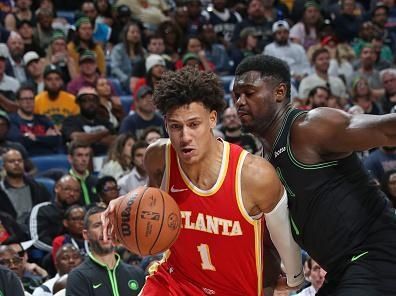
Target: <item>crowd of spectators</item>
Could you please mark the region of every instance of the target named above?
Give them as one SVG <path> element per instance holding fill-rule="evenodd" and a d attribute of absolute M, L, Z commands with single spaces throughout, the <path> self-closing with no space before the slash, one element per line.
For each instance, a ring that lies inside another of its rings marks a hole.
<path fill-rule="evenodd" d="M 0 2 L 0 156 L 2 167 L 0 182 L 0 263 L 16 273 L 27 295 L 51 295 L 66 289 L 66 295 L 137 295 L 144 284 L 144 277 L 156 257 L 140 257 L 121 248 L 115 249 L 103 241 L 99 216 L 111 200 L 145 184 L 147 180 L 143 159 L 147 146 L 161 137 L 167 137 L 163 116 L 159 114 L 153 102 L 153 93 L 164 72 L 189 66 L 216 73 L 223 84 L 228 107 L 221 116 L 215 134 L 255 154 L 262 154 L 262 144 L 253 135 L 244 133 L 231 99 L 234 69 L 247 56 L 262 54 L 276 56 L 289 64 L 292 79 L 291 102 L 296 108 L 308 110 L 320 107 L 337 108 L 353 114 L 360 113 L 377 115 L 396 112 L 396 0 L 323 0 L 156 0 L 5 0 Z M 381 187 L 392 205 L 396 205 L 396 147 L 382 147 L 375 150 L 358 152 L 376 187 Z M 311 259 L 307 259 L 307 281 L 311 286 L 300 293 L 313 296 L 323 281 L 324 271 Z M 42 161 L 51 159 L 51 165 L 43 168 Z"/>

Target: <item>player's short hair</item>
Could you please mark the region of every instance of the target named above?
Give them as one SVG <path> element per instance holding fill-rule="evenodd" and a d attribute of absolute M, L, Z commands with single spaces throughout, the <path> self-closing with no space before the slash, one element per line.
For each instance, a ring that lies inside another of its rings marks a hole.
<path fill-rule="evenodd" d="M 271 79 L 274 83 L 278 84 L 283 83 L 287 85 L 287 91 L 286 95 L 288 99 L 290 99 L 291 93 L 291 76 L 289 67 L 286 62 L 278 58 L 271 56 L 259 54 L 245 58 L 237 67 L 235 75 L 240 75 L 246 72 L 252 71 L 256 71 L 261 73 L 261 77 Z"/>
<path fill-rule="evenodd" d="M 90 225 L 90 221 L 89 220 L 90 216 L 100 213 L 104 212 L 106 209 L 107 208 L 97 206 L 93 206 L 87 211 L 84 217 L 84 220 L 83 229 L 88 229 Z"/>
<path fill-rule="evenodd" d="M 154 90 L 154 100 L 157 107 L 164 115 L 171 110 L 194 102 L 200 102 L 210 111 L 215 110 L 220 116 L 226 105 L 224 98 L 224 92 L 222 84 L 216 74 L 212 72 L 204 72 L 192 67 L 185 67 L 178 71 L 169 71 L 164 74 Z"/>

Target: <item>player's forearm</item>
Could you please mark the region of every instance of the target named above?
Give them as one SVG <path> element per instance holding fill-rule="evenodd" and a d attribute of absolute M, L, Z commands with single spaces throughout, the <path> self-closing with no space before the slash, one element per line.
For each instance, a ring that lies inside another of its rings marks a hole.
<path fill-rule="evenodd" d="M 287 282 L 288 286 L 293 287 L 299 286 L 304 280 L 301 256 L 301 249 L 294 240 L 292 236 L 287 203 L 287 196 L 285 191 L 284 195 L 272 211 L 265 214 L 266 223 L 272 240 L 279 253 L 279 254 L 284 265 L 287 278 Z"/>

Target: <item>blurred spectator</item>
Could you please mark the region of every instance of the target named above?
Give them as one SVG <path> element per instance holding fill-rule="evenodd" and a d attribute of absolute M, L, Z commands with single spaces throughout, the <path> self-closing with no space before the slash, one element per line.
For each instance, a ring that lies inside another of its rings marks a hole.
<path fill-rule="evenodd" d="M 372 22 L 374 25 L 374 29 L 375 31 L 383 36 L 384 44 L 388 45 L 394 51 L 396 48 L 396 41 L 395 36 L 386 25 L 388 20 L 389 14 L 389 7 L 383 2 L 377 2 L 377 3 L 373 10 L 372 11 L 371 18 Z"/>
<path fill-rule="evenodd" d="M 175 11 L 174 12 L 174 16 L 173 20 L 175 25 L 180 32 L 181 36 L 180 44 L 182 44 L 187 36 L 194 35 L 191 31 L 192 31 L 192 25 L 191 20 L 189 16 L 188 7 L 187 9 L 186 3 L 182 3 L 181 6 L 176 7 Z M 205 10 L 201 13 L 205 13 L 206 11 Z M 207 21 L 205 18 L 205 22 Z"/>
<path fill-rule="evenodd" d="M 118 180 L 118 179 L 131 171 L 132 167 L 132 160 L 131 151 L 132 147 L 135 142 L 134 137 L 130 134 L 126 133 L 118 136 L 114 142 L 110 147 L 108 151 L 107 158 L 106 162 L 100 171 L 99 176 L 111 176 Z"/>
<path fill-rule="evenodd" d="M 328 107 L 328 103 L 331 96 L 330 90 L 325 86 L 317 86 L 310 90 L 310 91 L 306 100 L 296 100 L 294 105 L 297 109 L 304 110 L 309 110 L 320 107 Z"/>
<path fill-rule="evenodd" d="M 164 135 L 164 122 L 162 116 L 156 113 L 156 108 L 154 104 L 153 97 L 153 91 L 150 87 L 146 86 L 142 86 L 136 94 L 134 104 L 135 102 L 136 111 L 126 117 L 125 117 L 121 123 L 120 129 L 119 133 L 129 133 L 133 135 L 135 139 L 138 139 L 146 128 L 152 126 L 156 126 L 161 130 L 161 134 Z"/>
<path fill-rule="evenodd" d="M 96 84 L 96 90 L 99 97 L 100 105 L 98 111 L 99 117 L 107 121 L 110 121 L 114 128 L 118 129 L 120 122 L 124 116 L 124 112 L 120 98 L 120 97 L 113 95 L 112 89 L 110 83 L 108 79 L 104 77 L 98 77 Z"/>
<path fill-rule="evenodd" d="M 308 74 L 310 70 L 310 66 L 304 48 L 300 44 L 294 43 L 289 41 L 289 25 L 285 20 L 281 20 L 274 23 L 272 27 L 272 31 L 274 36 L 274 41 L 266 46 L 262 54 L 274 56 L 286 61 L 289 66 L 291 73 L 293 79 L 299 83 L 304 76 Z"/>
<path fill-rule="evenodd" d="M 385 45 L 384 45 L 382 36 L 378 34 L 375 34 L 371 42 L 374 51 L 375 57 L 375 61 L 374 68 L 379 71 L 383 70 L 392 66 L 393 60 L 393 54 L 389 46 Z"/>
<path fill-rule="evenodd" d="M 154 143 L 155 141 L 161 138 L 161 134 L 159 129 L 157 127 L 151 126 L 144 130 L 140 138 L 141 141 L 144 141 L 150 144 Z"/>
<path fill-rule="evenodd" d="M 100 74 L 105 75 L 106 73 L 106 64 L 104 51 L 100 45 L 94 42 L 93 37 L 93 28 L 90 19 L 87 17 L 81 17 L 75 22 L 76 30 L 75 35 L 72 41 L 67 45 L 69 54 L 74 60 L 77 65 L 80 61 L 80 55 L 87 50 L 95 52 L 97 65 Z"/>
<path fill-rule="evenodd" d="M 221 131 L 225 136 L 224 140 L 234 144 L 238 145 L 252 154 L 256 154 L 259 150 L 256 143 L 255 138 L 250 134 L 242 132 L 242 125 L 237 113 L 236 107 L 228 107 L 223 113 L 222 118 L 222 122 Z"/>
<path fill-rule="evenodd" d="M 0 157 L 3 157 L 3 154 L 7 152 L 11 149 L 14 149 L 19 151 L 22 155 L 24 161 L 25 173 L 29 174 L 33 174 L 35 173 L 35 169 L 31 161 L 28 157 L 28 154 L 25 147 L 19 143 L 10 141 L 7 140 L 7 135 L 9 131 L 10 127 L 10 121 L 9 117 L 6 112 L 0 110 Z"/>
<path fill-rule="evenodd" d="M 48 275 L 46 271 L 40 267 L 34 264 L 34 266 L 28 266 L 30 265 L 27 261 L 27 256 L 25 252 L 21 252 L 17 253 L 12 247 L 4 245 L 0 245 L 0 265 L 8 268 L 12 270 L 18 276 L 22 283 L 24 290 L 29 293 L 32 293 L 35 288 L 41 285 Z M 14 296 L 14 293 L 10 294 Z"/>
<path fill-rule="evenodd" d="M 98 66 L 97 57 L 94 51 L 86 50 L 80 54 L 79 58 L 79 62 L 80 74 L 69 82 L 67 86 L 67 91 L 75 95 L 77 94 L 79 90 L 83 87 L 90 87 L 95 88 L 97 81 L 100 76 L 98 72 Z"/>
<path fill-rule="evenodd" d="M 26 82 L 26 76 L 24 64 L 23 65 L 24 45 L 23 40 L 19 34 L 15 32 L 12 32 L 9 37 L 7 43 L 9 54 L 6 67 L 6 74 L 15 78 L 21 83 Z"/>
<path fill-rule="evenodd" d="M 381 81 L 384 87 L 385 93 L 380 102 L 381 102 L 383 109 L 385 113 L 390 113 L 392 108 L 396 105 L 396 69 L 386 69 L 382 71 L 381 71 L 380 75 Z"/>
<path fill-rule="evenodd" d="M 147 47 L 148 55 L 154 54 L 159 55 L 165 60 L 166 66 L 167 69 L 174 70 L 174 64 L 171 57 L 165 53 L 165 44 L 164 39 L 161 35 L 157 34 L 153 34 L 147 38 Z M 142 61 L 142 63 L 141 67 L 143 67 L 144 68 L 146 73 L 145 65 L 145 61 Z"/>
<path fill-rule="evenodd" d="M 358 62 L 359 66 L 353 74 L 350 80 L 354 81 L 359 77 L 364 77 L 368 82 L 369 86 L 372 90 L 373 99 L 377 100 L 384 94 L 384 90 L 380 80 L 379 72 L 374 68 L 375 60 L 376 58 L 373 47 L 370 43 L 363 45 Z"/>
<path fill-rule="evenodd" d="M 325 86 L 329 88 L 332 94 L 338 97 L 343 98 L 347 98 L 346 88 L 343 82 L 340 78 L 328 75 L 328 72 L 330 60 L 330 56 L 329 51 L 325 48 L 320 48 L 315 50 L 312 56 L 312 62 L 314 66 L 314 73 L 304 78 L 301 82 L 299 86 L 299 90 L 298 95 L 299 99 L 303 100 L 307 98 L 310 90 L 317 86 Z"/>
<path fill-rule="evenodd" d="M 228 75 L 230 70 L 230 59 L 227 52 L 225 48 L 218 40 L 217 36 L 215 32 L 212 24 L 206 23 L 199 27 L 199 38 L 201 42 L 202 48 L 205 52 L 205 55 L 210 62 L 214 65 L 214 71 L 219 75 Z"/>
<path fill-rule="evenodd" d="M 113 244 L 111 240 L 104 242 L 102 238 L 103 234 L 103 229 L 100 215 L 106 208 L 92 207 L 86 214 L 84 221 L 84 227 L 83 234 L 85 239 L 89 241 L 90 249 L 89 257 L 79 266 L 74 269 L 69 273 L 66 290 L 66 295 L 80 296 L 97 295 L 96 288 L 100 288 L 97 284 L 101 286 L 100 289 L 106 291 L 111 291 L 120 295 L 137 295 L 143 286 L 145 281 L 144 277 L 144 273 L 141 269 L 131 265 L 128 265 L 121 261 L 119 255 L 115 253 Z"/>
<path fill-rule="evenodd" d="M 8 31 L 15 31 L 18 23 L 19 21 L 26 20 L 30 21 L 33 24 L 35 24 L 35 16 L 32 11 L 31 9 L 32 1 L 30 0 L 16 0 L 14 1 L 15 5 L 14 12 L 12 12 L 8 13 L 4 19 L 4 23 L 5 27 Z"/>
<path fill-rule="evenodd" d="M 340 42 L 351 42 L 357 35 L 359 31 L 362 21 L 361 15 L 356 14 L 357 8 L 357 4 L 356 6 L 355 0 L 342 0 L 340 6 L 340 13 L 335 15 L 334 23 L 334 27 L 337 38 Z"/>
<path fill-rule="evenodd" d="M 301 296 L 308 296 L 315 295 L 317 291 L 321 288 L 325 280 L 326 271 L 318 265 L 318 263 L 311 258 L 307 258 L 307 263 L 309 270 L 309 279 L 311 282 L 311 286 L 310 286 L 306 288 L 296 295 Z"/>
<path fill-rule="evenodd" d="M 27 82 L 33 85 L 35 94 L 44 91 L 44 78 L 43 76 L 44 66 L 42 61 L 37 53 L 33 51 L 29 51 L 24 55 L 23 59 L 24 65 L 25 63 L 27 78 Z"/>
<path fill-rule="evenodd" d="M 236 41 L 239 37 L 242 30 L 246 28 L 252 28 L 256 30 L 260 34 L 261 38 L 259 41 L 259 50 L 262 51 L 266 45 L 272 41 L 272 21 L 268 21 L 265 15 L 264 3 L 259 0 L 250 0 L 247 11 L 248 15 L 243 21 L 237 24 L 234 30 L 233 41 Z"/>
<path fill-rule="evenodd" d="M 64 245 L 57 251 L 55 261 L 55 265 L 57 272 L 55 276 L 45 282 L 40 286 L 35 289 L 32 295 L 35 296 L 50 296 L 54 295 L 53 291 L 53 287 L 56 281 L 62 276 L 69 273 L 71 270 L 81 264 L 82 260 L 81 256 L 78 249 L 74 246 L 69 243 Z"/>
<path fill-rule="evenodd" d="M 355 54 L 352 48 L 346 43 L 341 43 L 336 45 L 334 58 L 331 58 L 328 72 L 330 76 L 338 77 L 342 79 L 345 85 L 351 85 L 351 78 L 354 71 L 353 68 L 352 63 L 355 57 Z"/>
<path fill-rule="evenodd" d="M 179 48 L 182 43 L 183 42 L 185 37 L 175 23 L 171 21 L 166 21 L 161 23 L 158 27 L 158 34 L 163 37 L 165 44 L 165 53 L 172 58 L 172 62 L 177 62 L 175 61 L 179 59 L 179 53 L 178 55 Z M 146 66 L 146 71 L 148 71 L 147 68 Z"/>
<path fill-rule="evenodd" d="M 166 64 L 164 59 L 161 55 L 152 54 L 146 58 L 145 66 L 146 68 L 146 73 L 145 77 L 141 78 L 135 82 L 132 77 L 130 86 L 134 96 L 136 97 L 139 89 L 143 86 L 147 86 L 153 89 L 155 88 L 155 84 L 160 80 L 162 75 L 166 69 Z"/>
<path fill-rule="evenodd" d="M 88 253 L 88 243 L 84 240 L 82 235 L 83 227 L 83 222 L 86 211 L 84 207 L 80 205 L 72 205 L 65 210 L 62 222 L 63 220 L 64 233 L 54 238 L 52 242 L 52 247 L 51 256 L 54 263 L 56 263 L 56 257 L 58 252 L 64 245 L 71 244 L 78 250 L 79 254 L 83 257 Z"/>
<path fill-rule="evenodd" d="M 148 176 L 143 162 L 146 150 L 148 143 L 141 141 L 137 141 L 132 147 L 132 161 L 133 167 L 130 173 L 124 176 L 118 180 L 118 185 L 120 188 L 120 195 L 124 195 L 140 186 L 147 185 L 148 180 Z"/>
<path fill-rule="evenodd" d="M 0 291 L 3 295 L 24 296 L 25 294 L 22 287 L 21 283 L 19 279 L 15 273 L 6 267 L 0 265 Z"/>
<path fill-rule="evenodd" d="M 122 33 L 123 29 L 127 24 L 127 23 L 131 21 L 131 12 L 130 8 L 126 5 L 117 5 L 116 9 L 115 10 L 114 22 L 112 26 L 112 30 L 111 34 L 110 41 L 113 44 L 117 44 L 122 41 Z"/>
<path fill-rule="evenodd" d="M 24 45 L 24 53 L 26 53 L 30 51 L 38 52 L 40 56 L 44 56 L 45 52 L 40 46 L 40 45 L 33 37 L 33 30 L 34 28 L 32 24 L 28 21 L 24 20 L 24 21 L 19 22 L 17 26 L 17 31 L 20 35 L 23 41 Z"/>
<path fill-rule="evenodd" d="M 290 39 L 294 42 L 301 44 L 306 50 L 311 46 L 319 43 L 319 31 L 321 24 L 321 17 L 320 8 L 318 4 L 314 1 L 306 1 L 304 5 L 304 10 L 303 14 L 302 19 L 291 28 L 290 33 Z"/>
<path fill-rule="evenodd" d="M 242 17 L 238 13 L 227 8 L 228 0 L 213 0 L 213 9 L 210 11 L 206 10 L 201 13 L 211 25 L 212 24 L 215 32 L 220 42 L 227 48 L 229 48 L 231 44 L 231 40 L 233 35 L 236 24 L 242 21 Z"/>
<path fill-rule="evenodd" d="M 111 122 L 98 117 L 99 101 L 99 97 L 95 89 L 90 87 L 84 87 L 79 90 L 76 98 L 76 102 L 80 108 L 80 114 L 76 115 L 71 115 L 64 120 L 61 131 L 66 143 L 73 141 L 76 141 L 90 145 L 95 156 L 105 155 L 108 148 L 115 139 L 114 128 Z"/>
<path fill-rule="evenodd" d="M 369 154 L 363 161 L 364 166 L 379 183 L 386 172 L 396 168 L 396 147 L 380 147 L 374 151 Z"/>
<path fill-rule="evenodd" d="M 374 37 L 376 33 L 374 25 L 371 21 L 367 21 L 363 23 L 362 24 L 358 33 L 355 37 L 356 37 L 352 43 L 351 44 L 353 49 L 354 49 L 356 56 L 360 56 L 360 55 L 362 48 L 366 43 L 370 43 Z"/>
<path fill-rule="evenodd" d="M 88 206 L 92 203 L 100 202 L 99 201 L 96 195 L 95 187 L 97 180 L 95 176 L 91 174 L 89 169 L 91 164 L 92 159 L 92 149 L 89 144 L 74 141 L 69 144 L 68 149 L 68 160 L 71 166 L 69 174 L 73 176 L 80 182 L 80 186 L 82 195 L 82 199 L 80 204 Z"/>
<path fill-rule="evenodd" d="M 17 244 L 22 249 L 21 243 L 28 241 L 29 237 L 28 232 L 22 226 L 18 224 L 14 217 L 7 213 L 0 210 L 0 245 L 13 245 Z M 6 199 L 8 198 L 5 192 L 0 187 L 0 196 L 2 200 Z"/>
<path fill-rule="evenodd" d="M 185 4 L 187 9 L 188 15 L 190 21 L 189 26 L 190 27 L 188 31 L 189 35 L 197 35 L 198 33 L 198 29 L 204 22 L 205 24 L 205 19 L 202 14 L 202 4 L 200 0 L 187 0 L 183 2 Z"/>
<path fill-rule="evenodd" d="M 386 195 L 390 201 L 391 202 L 391 206 L 396 209 L 396 169 L 391 169 L 385 173 L 381 181 L 381 188 L 382 190 Z"/>
<path fill-rule="evenodd" d="M 116 77 L 121 83 L 124 88 L 128 90 L 129 84 L 129 80 L 132 75 L 136 77 L 140 77 L 144 76 L 144 72 L 140 68 L 140 73 L 136 70 L 136 65 L 144 61 L 146 52 L 142 44 L 142 38 L 139 26 L 135 23 L 129 23 L 123 28 L 122 35 L 122 42 L 114 46 L 111 53 L 111 71 L 112 75 Z"/>
<path fill-rule="evenodd" d="M 39 249 L 49 253 L 52 249 L 52 242 L 54 238 L 62 233 L 63 229 L 62 221 L 66 208 L 74 204 L 77 204 L 80 200 L 80 184 L 73 176 L 65 175 L 58 180 L 54 188 L 55 194 L 55 198 L 53 202 L 45 202 L 35 205 L 31 211 L 29 225 L 31 238 L 34 240 L 34 246 Z"/>
<path fill-rule="evenodd" d="M 249 28 L 249 27 L 242 30 L 238 39 L 231 46 L 229 50 L 229 55 L 232 60 L 233 64 L 233 70 L 229 71 L 233 74 L 238 64 L 246 57 L 257 54 L 261 53 L 258 46 L 258 41 L 261 36 L 261 33 L 256 31 L 254 28 Z"/>
<path fill-rule="evenodd" d="M 66 41 L 66 37 L 63 32 L 59 30 L 55 30 L 52 35 L 51 41 L 49 46 L 47 49 L 46 64 L 53 64 L 59 67 L 62 73 L 63 78 L 65 85 L 71 81 L 69 80 L 76 78 L 78 74 L 77 65 L 74 59 L 70 57 L 70 55 L 67 49 Z"/>
<path fill-rule="evenodd" d="M 183 47 L 181 52 L 183 57 L 177 61 L 175 65 L 175 69 L 180 69 L 186 66 L 188 59 L 193 58 L 198 62 L 192 65 L 198 65 L 199 69 L 203 71 L 215 71 L 215 65 L 207 59 L 206 53 L 202 46 L 202 44 L 199 38 L 194 36 L 191 36 L 186 39 L 186 43 Z"/>
<path fill-rule="evenodd" d="M 96 21 L 100 23 L 104 23 L 111 27 L 113 27 L 112 26 L 114 22 L 112 12 L 113 14 L 112 7 L 112 1 L 110 0 L 97 0 L 96 2 L 95 0 L 95 5 L 97 12 L 97 16 Z"/>
<path fill-rule="evenodd" d="M 16 92 L 20 86 L 20 84 L 18 80 L 6 74 L 6 67 L 8 55 L 7 48 L 0 45 L 0 108 L 8 112 L 16 110 L 16 105 L 13 101 Z"/>
<path fill-rule="evenodd" d="M 82 3 L 81 8 L 83 15 L 89 18 L 93 27 L 93 39 L 94 41 L 102 46 L 102 48 L 106 48 L 106 44 L 109 40 L 111 35 L 111 30 L 112 30 L 110 26 L 104 23 L 97 20 L 98 14 L 98 12 L 95 3 L 87 0 Z"/>
<path fill-rule="evenodd" d="M 52 10 L 48 8 L 39 8 L 36 12 L 37 22 L 36 31 L 35 29 L 34 36 L 34 42 L 40 46 L 41 52 L 45 52 L 51 43 L 52 37 L 54 30 L 52 26 L 53 20 L 54 15 Z M 42 56 L 41 53 L 40 56 Z"/>
<path fill-rule="evenodd" d="M 46 116 L 34 114 L 34 90 L 30 85 L 25 85 L 18 90 L 17 95 L 16 102 L 18 106 L 17 112 L 10 114 L 10 129 L 8 133 L 8 139 L 18 142 L 30 149 L 28 151 L 31 156 L 35 155 L 50 154 L 58 153 L 61 146 L 61 138 L 59 132 L 54 125 Z"/>
<path fill-rule="evenodd" d="M 23 156 L 18 150 L 10 149 L 9 151 L 3 154 L 3 165 L 5 172 L 5 176 L 0 185 L 9 198 L 2 201 L 1 209 L 16 218 L 17 222 L 21 225 L 28 225 L 28 218 L 33 207 L 39 203 L 49 201 L 51 198 L 50 194 L 44 186 L 33 179 L 29 177 L 25 176 Z"/>
<path fill-rule="evenodd" d="M 36 114 L 48 116 L 55 125 L 57 129 L 60 129 L 65 118 L 79 113 L 79 106 L 76 104 L 74 95 L 62 90 L 64 84 L 62 76 L 62 72 L 58 66 L 49 63 L 44 70 L 44 79 L 45 91 L 38 93 L 35 99 L 35 104 L 34 113 Z"/>
<path fill-rule="evenodd" d="M 120 196 L 119 189 L 117 182 L 115 178 L 111 176 L 106 176 L 99 178 L 96 187 L 97 194 L 101 201 L 107 206 L 108 206 L 111 200 L 115 199 Z"/>
<path fill-rule="evenodd" d="M 380 115 L 384 113 L 380 105 L 375 102 L 375 98 L 373 96 L 373 92 L 368 83 L 367 79 L 363 77 L 357 77 L 352 85 L 352 92 L 351 90 L 353 104 L 358 106 L 362 108 L 362 109 L 365 114 Z"/>

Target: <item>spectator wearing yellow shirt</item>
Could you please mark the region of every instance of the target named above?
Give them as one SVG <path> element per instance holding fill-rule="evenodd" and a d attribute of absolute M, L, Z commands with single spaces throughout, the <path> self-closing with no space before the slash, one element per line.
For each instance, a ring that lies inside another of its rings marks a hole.
<path fill-rule="evenodd" d="M 69 116 L 79 114 L 79 107 L 75 101 L 75 96 L 67 92 L 62 90 L 63 84 L 64 84 L 60 68 L 55 65 L 51 64 L 44 69 L 44 85 L 45 91 L 38 94 L 35 98 L 35 104 L 34 113 L 36 114 L 45 115 L 49 117 L 58 129 L 60 129 L 64 119 Z"/>

